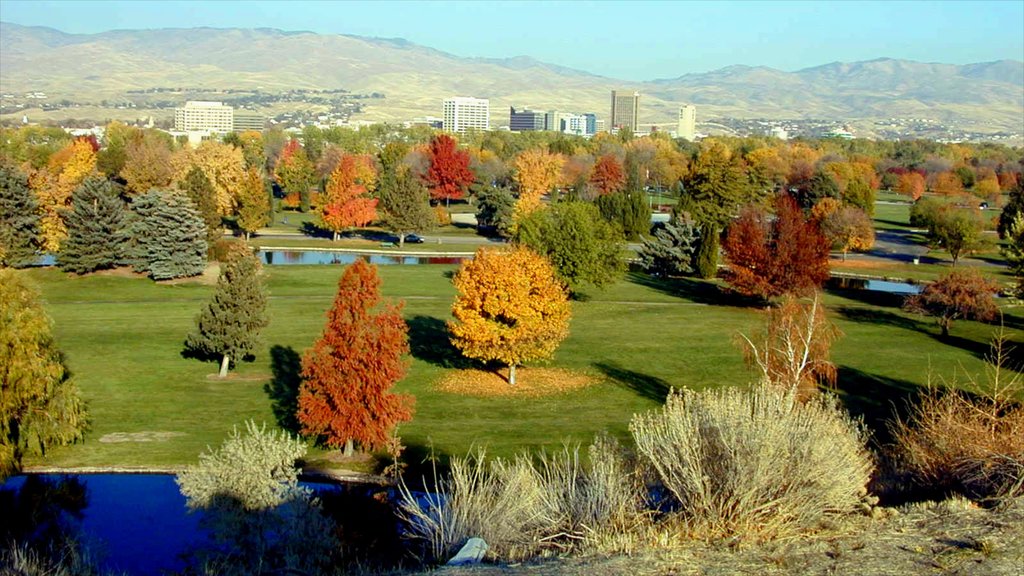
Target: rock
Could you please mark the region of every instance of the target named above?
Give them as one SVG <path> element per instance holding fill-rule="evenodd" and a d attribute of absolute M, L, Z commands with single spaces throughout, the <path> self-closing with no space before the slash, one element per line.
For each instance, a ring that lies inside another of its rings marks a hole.
<path fill-rule="evenodd" d="M 474 537 L 469 539 L 456 555 L 446 564 L 450 566 L 460 566 L 478 564 L 483 558 L 489 547 L 483 539 Z"/>

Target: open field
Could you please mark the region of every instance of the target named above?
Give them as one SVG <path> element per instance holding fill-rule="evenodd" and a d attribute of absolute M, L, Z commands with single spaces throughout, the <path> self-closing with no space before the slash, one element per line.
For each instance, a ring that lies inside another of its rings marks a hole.
<path fill-rule="evenodd" d="M 472 446 L 486 446 L 490 454 L 508 455 L 522 449 L 556 446 L 566 439 L 586 441 L 601 430 L 625 436 L 631 414 L 657 406 L 670 388 L 742 385 L 752 379 L 734 342 L 738 332 L 752 333 L 760 327 L 760 310 L 721 292 L 717 284 L 691 280 L 658 281 L 637 274 L 603 291 L 593 291 L 587 301 L 575 302 L 571 332 L 550 366 L 593 374 L 600 382 L 584 389 L 539 399 L 465 397 L 435 390 L 435 384 L 447 371 L 465 365 L 447 342 L 444 327 L 454 293 L 448 278 L 453 266 L 381 266 L 384 295 L 404 300 L 412 350 L 409 375 L 396 387 L 417 397 L 415 418 L 400 428 L 408 462 L 418 464 L 431 449 L 438 455 L 465 454 Z M 342 268 L 337 266 L 267 267 L 271 322 L 254 363 L 243 363 L 226 382 L 212 378 L 217 366 L 181 358 L 182 342 L 213 287 L 197 283 L 157 284 L 147 279 L 110 274 L 74 278 L 51 268 L 27 272 L 42 289 L 58 340 L 89 404 L 93 425 L 84 443 L 51 451 L 46 459 L 26 464 L 71 467 L 178 467 L 192 462 L 207 445 L 218 445 L 231 428 L 249 418 L 274 422 L 273 400 L 264 387 L 274 376 L 293 374 L 297 359 L 319 334 Z M 845 337 L 835 346 L 834 359 L 840 369 L 839 391 L 853 411 L 878 424 L 907 392 L 927 381 L 929 372 L 946 378 L 958 371 L 979 374 L 992 327 L 971 322 L 956 322 L 951 339 L 941 340 L 932 322 L 900 312 L 897 300 L 864 292 L 829 293 L 826 302 Z M 1006 325 L 1015 330 L 1024 325 L 1024 319 L 1018 310 L 1007 310 Z"/>

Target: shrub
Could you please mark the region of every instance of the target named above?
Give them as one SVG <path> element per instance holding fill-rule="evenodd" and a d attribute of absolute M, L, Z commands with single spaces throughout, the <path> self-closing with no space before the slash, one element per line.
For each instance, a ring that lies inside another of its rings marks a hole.
<path fill-rule="evenodd" d="M 451 215 L 446 208 L 440 205 L 438 205 L 433 207 L 433 211 L 435 222 L 437 226 L 447 226 L 451 224 L 452 220 Z"/>
<path fill-rule="evenodd" d="M 854 512 L 862 507 L 872 467 L 862 429 L 830 395 L 820 395 L 801 405 L 793 393 L 781 393 L 761 385 L 752 390 L 732 388 L 699 392 L 687 390 L 671 393 L 663 409 L 633 417 L 630 427 L 642 461 L 651 467 L 660 482 L 680 507 L 678 513 L 690 534 L 712 537 L 738 535 L 767 539 L 783 537 L 814 528 L 828 515 Z"/>
<path fill-rule="evenodd" d="M 962 384 L 952 381 L 942 390 L 932 386 L 911 409 L 908 418 L 895 421 L 891 426 L 900 467 L 917 486 L 940 491 L 954 491 L 975 499 L 1010 497 L 1024 495 L 1024 406 L 1017 399 L 1022 389 L 1021 374 L 1014 372 L 1007 378 L 1004 364 L 1011 352 L 1001 332 L 993 339 L 992 350 L 988 357 L 987 386 L 982 386 L 973 378 Z"/>

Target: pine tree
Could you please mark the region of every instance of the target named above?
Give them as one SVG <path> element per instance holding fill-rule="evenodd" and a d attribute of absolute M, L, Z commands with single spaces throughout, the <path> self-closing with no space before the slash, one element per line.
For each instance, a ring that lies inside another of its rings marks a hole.
<path fill-rule="evenodd" d="M 513 227 L 516 201 L 511 191 L 504 187 L 488 187 L 477 192 L 477 204 L 478 208 L 476 216 L 479 228 L 486 230 L 493 230 L 499 237 L 510 238 L 514 233 Z"/>
<path fill-rule="evenodd" d="M 189 197 L 201 216 L 205 225 L 207 245 L 212 246 L 223 234 L 223 229 L 221 216 L 218 210 L 216 195 L 213 185 L 199 167 L 193 166 L 179 186 Z"/>
<path fill-rule="evenodd" d="M 436 222 L 436 218 L 430 206 L 429 192 L 414 175 L 405 170 L 395 173 L 385 172 L 381 180 L 378 192 L 379 200 L 378 208 L 382 216 L 382 224 L 388 230 L 398 235 L 400 245 L 404 245 L 405 238 L 409 233 L 422 232 L 433 228 Z"/>
<path fill-rule="evenodd" d="M 701 232 L 694 260 L 693 267 L 699 277 L 706 279 L 716 278 L 718 270 L 718 258 L 720 242 L 720 231 L 714 224 L 705 224 L 701 226 Z"/>
<path fill-rule="evenodd" d="M 603 218 L 610 223 L 618 226 L 626 239 L 636 239 L 650 230 L 650 211 L 644 193 L 638 190 L 636 191 L 621 191 L 599 196 L 595 202 L 599 209 Z"/>
<path fill-rule="evenodd" d="M 360 258 L 347 268 L 339 281 L 338 291 L 322 336 L 303 357 L 298 416 L 304 434 L 321 437 L 328 446 L 338 447 L 344 445 L 346 455 L 351 455 L 354 440 L 369 448 L 382 447 L 388 442 L 391 430 L 400 422 L 411 419 L 412 397 L 390 393 L 390 388 L 406 374 L 407 366 L 402 356 L 409 351 L 407 335 L 408 328 L 400 313 L 401 304 L 380 306 L 379 281 L 375 268 Z"/>
<path fill-rule="evenodd" d="M 696 246 L 699 232 L 689 221 L 675 221 L 666 223 L 662 226 L 656 229 L 651 239 L 644 239 L 642 247 L 638 255 L 640 259 L 641 264 L 648 273 L 664 275 L 680 275 L 694 271 L 691 265 Z"/>
<path fill-rule="evenodd" d="M 129 233 L 134 242 L 129 253 L 131 265 L 139 272 L 147 272 L 154 279 L 159 280 L 199 275 L 203 272 L 206 262 L 207 245 L 203 220 L 190 200 L 184 193 L 174 190 L 154 189 L 134 199 L 132 204 L 133 218 Z"/>
<path fill-rule="evenodd" d="M 129 247 L 129 217 L 116 187 L 111 181 L 101 177 L 89 177 L 73 193 L 71 210 L 66 217 L 68 236 L 64 242 L 58 255 L 58 263 L 62 270 L 82 274 L 102 269 L 112 268 L 125 261 Z"/>
<path fill-rule="evenodd" d="M 260 275 L 261 267 L 257 257 L 242 245 L 229 259 L 222 269 L 213 297 L 196 319 L 196 329 L 186 338 L 185 347 L 187 353 L 205 360 L 213 359 L 221 362 L 219 377 L 225 377 L 232 362 L 246 360 L 256 346 L 260 331 L 269 324 L 266 311 L 267 295 Z"/>
<path fill-rule="evenodd" d="M 44 311 L 37 292 L 22 279 L 21 273 L 8 269 L 0 269 L 0 480 L 17 470 L 24 455 L 43 454 L 46 448 L 80 440 L 86 425 L 86 412 L 76 384 L 67 371 L 51 334 L 51 321 Z"/>
<path fill-rule="evenodd" d="M 0 266 L 21 267 L 31 265 L 37 260 L 40 247 L 39 211 L 36 196 L 29 188 L 27 178 L 13 167 L 0 167 Z"/>

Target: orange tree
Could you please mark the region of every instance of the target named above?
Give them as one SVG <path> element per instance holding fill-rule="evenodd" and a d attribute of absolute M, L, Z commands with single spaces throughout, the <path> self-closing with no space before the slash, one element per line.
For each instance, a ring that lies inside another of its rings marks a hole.
<path fill-rule="evenodd" d="M 553 268 L 547 259 L 524 247 L 517 247 L 510 250 L 478 249 L 473 260 L 464 263 L 453 279 L 458 294 L 452 308 L 455 320 L 447 323 L 452 342 L 467 357 L 485 361 L 497 361 L 509 366 L 509 383 L 514 386 L 516 366 L 526 361 L 548 359 L 567 335 L 571 311 L 566 288 L 557 278 Z"/>
<path fill-rule="evenodd" d="M 429 164 L 425 179 L 431 191 L 431 198 L 437 201 L 455 199 L 460 199 L 464 196 L 468 186 L 474 182 L 475 177 L 469 166 L 470 157 L 467 151 L 457 149 L 456 140 L 450 136 L 442 134 L 434 138 L 430 143 L 428 156 Z"/>
<path fill-rule="evenodd" d="M 339 281 L 338 291 L 322 335 L 303 356 L 297 418 L 303 434 L 317 437 L 330 447 L 345 446 L 345 455 L 351 455 L 354 441 L 366 448 L 374 449 L 386 445 L 394 425 L 411 419 L 413 397 L 390 392 L 391 387 L 406 374 L 407 366 L 402 356 L 409 351 L 407 326 L 401 315 L 401 304 L 380 306 L 379 281 L 375 268 L 360 258 L 347 268 Z"/>
<path fill-rule="evenodd" d="M 365 226 L 377 218 L 376 208 L 378 200 L 369 195 L 377 180 L 377 175 L 372 157 L 365 155 L 356 156 L 345 154 L 330 175 L 319 210 L 320 225 L 333 232 L 333 240 L 338 241 L 340 231 L 352 227 Z"/>
<path fill-rule="evenodd" d="M 944 337 L 948 336 L 952 322 L 957 319 L 972 319 L 982 321 L 992 320 L 999 311 L 993 297 L 999 290 L 997 283 L 983 277 L 975 271 L 960 271 L 954 270 L 927 286 L 921 293 L 908 297 L 904 305 L 904 310 L 936 317 Z"/>

